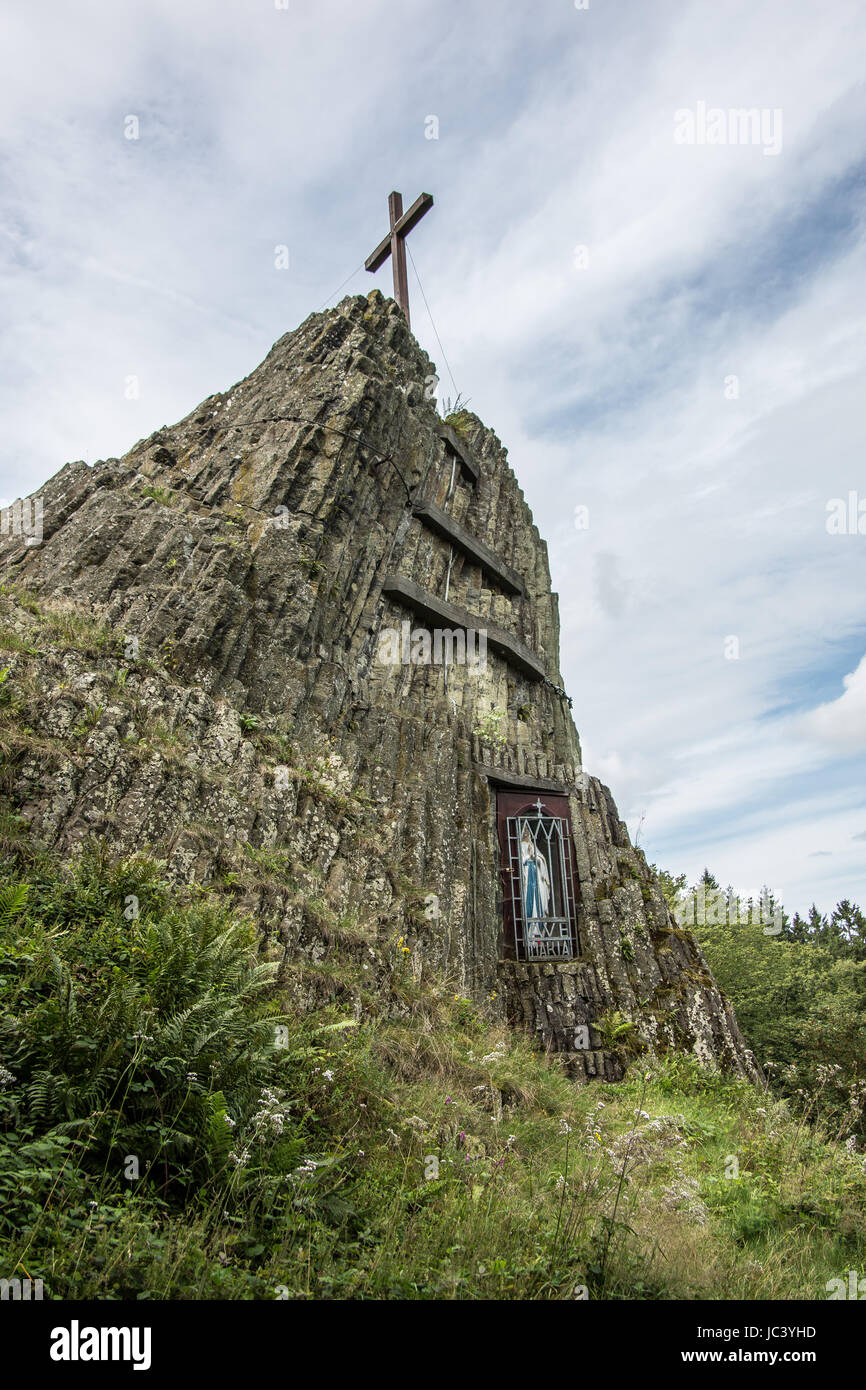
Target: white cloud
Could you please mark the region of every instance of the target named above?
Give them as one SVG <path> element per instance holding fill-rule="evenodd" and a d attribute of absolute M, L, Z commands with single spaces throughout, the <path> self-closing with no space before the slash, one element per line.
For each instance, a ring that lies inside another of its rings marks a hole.
<path fill-rule="evenodd" d="M 835 749 L 856 753 L 866 750 L 866 655 L 854 671 L 843 678 L 844 692 L 838 699 L 822 704 L 805 718 L 804 725 L 806 732 Z"/>

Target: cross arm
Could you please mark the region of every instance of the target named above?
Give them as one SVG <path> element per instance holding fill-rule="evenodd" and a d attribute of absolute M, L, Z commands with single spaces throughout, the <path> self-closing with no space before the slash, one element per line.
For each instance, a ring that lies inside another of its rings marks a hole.
<path fill-rule="evenodd" d="M 397 235 L 404 236 L 408 234 L 426 213 L 433 204 L 433 197 L 428 193 L 422 193 L 398 221 L 394 230 Z"/>
<path fill-rule="evenodd" d="M 365 261 L 365 270 L 372 272 L 378 270 L 391 252 L 392 235 L 403 237 L 408 234 L 434 204 L 433 196 L 427 193 L 422 193 L 396 223 L 394 227 Z"/>
<path fill-rule="evenodd" d="M 391 235 L 389 233 L 365 262 L 365 270 L 372 272 L 377 271 L 391 253 Z"/>

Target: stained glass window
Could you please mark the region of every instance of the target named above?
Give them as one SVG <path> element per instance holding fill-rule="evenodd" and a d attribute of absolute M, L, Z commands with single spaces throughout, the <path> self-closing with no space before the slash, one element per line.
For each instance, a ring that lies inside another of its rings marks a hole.
<path fill-rule="evenodd" d="M 516 953 L 520 958 L 531 960 L 570 958 L 575 952 L 574 911 L 574 878 L 567 816 L 555 814 L 538 798 L 534 804 L 521 807 L 519 813 L 505 817 L 505 837 L 507 849 L 510 917 L 514 929 Z"/>

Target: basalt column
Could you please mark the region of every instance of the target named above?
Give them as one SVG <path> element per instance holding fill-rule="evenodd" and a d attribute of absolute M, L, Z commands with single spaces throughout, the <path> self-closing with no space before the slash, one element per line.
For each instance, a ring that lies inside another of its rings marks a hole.
<path fill-rule="evenodd" d="M 146 845 L 177 878 L 210 877 L 218 850 L 201 827 L 254 854 L 280 846 L 300 868 L 314 864 L 339 907 L 364 909 L 379 935 L 366 944 L 372 973 L 387 940 L 406 932 L 417 968 L 441 973 L 548 1047 L 565 1054 L 575 1076 L 617 1076 L 627 1055 L 678 1048 L 756 1078 L 754 1063 L 693 939 L 678 928 L 641 852 L 633 848 L 608 790 L 586 772 L 559 667 L 559 618 L 544 545 L 499 439 L 470 412 L 441 420 L 430 397 L 434 371 L 394 302 L 376 293 L 347 299 L 281 338 L 251 376 L 113 460 L 68 464 L 40 490 L 42 542 L 7 534 L 0 549 L 8 584 L 40 601 L 90 612 L 114 638 L 113 660 L 69 658 L 69 672 L 49 674 L 59 693 L 45 717 L 44 738 L 65 738 L 64 699 L 91 676 L 93 728 L 66 762 L 19 766 L 11 799 L 37 838 L 65 853 L 89 834 L 103 834 L 118 855 Z M 151 760 L 131 746 L 115 671 L 120 658 L 129 670 L 122 687 L 153 707 L 176 739 L 173 761 L 155 738 Z M 272 883 L 255 907 L 264 932 L 280 927 L 287 955 L 321 950 L 313 927 L 295 930 L 296 899 Z M 612 1019 L 617 1010 L 629 1026 L 615 1040 Z M 411 884 L 418 910 L 406 916 L 406 887 Z"/>

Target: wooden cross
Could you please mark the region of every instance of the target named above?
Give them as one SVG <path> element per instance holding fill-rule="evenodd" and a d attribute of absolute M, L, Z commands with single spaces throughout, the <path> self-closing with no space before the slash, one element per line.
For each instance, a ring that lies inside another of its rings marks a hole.
<path fill-rule="evenodd" d="M 389 211 L 390 229 L 389 233 L 365 262 L 365 269 L 370 272 L 376 272 L 390 255 L 393 263 L 394 297 L 410 325 L 405 238 L 433 204 L 432 195 L 423 192 L 404 215 L 401 193 L 395 191 L 389 195 Z"/>

